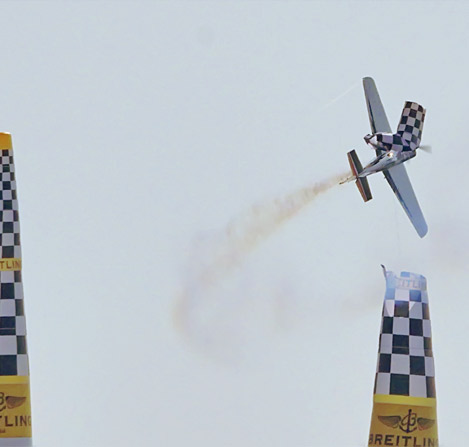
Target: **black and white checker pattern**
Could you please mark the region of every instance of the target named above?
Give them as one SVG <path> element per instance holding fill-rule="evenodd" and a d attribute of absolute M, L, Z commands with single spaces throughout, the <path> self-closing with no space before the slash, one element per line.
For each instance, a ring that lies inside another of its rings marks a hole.
<path fill-rule="evenodd" d="M 0 375 L 29 375 L 29 370 L 26 340 L 26 327 L 24 311 L 23 290 L 21 271 L 0 271 Z M 18 208 L 12 150 L 2 150 L 1 159 L 0 200 L 0 216 L 1 220 L 0 243 L 1 258 L 21 258 L 21 253 L 19 233 Z"/>
<path fill-rule="evenodd" d="M 21 258 L 20 235 L 18 212 L 18 204 L 16 190 L 16 184 L 12 151 L 10 150 L 2 150 L 1 160 L 0 185 L 0 253 L 0 258 Z"/>
<path fill-rule="evenodd" d="M 406 151 L 410 150 L 409 142 L 404 140 L 400 134 L 396 133 L 397 134 L 385 133 L 377 133 L 376 136 L 378 142 L 378 146 L 383 149 L 387 151 L 393 151 L 397 152 Z"/>
<path fill-rule="evenodd" d="M 415 150 L 420 146 L 422 135 L 423 127 L 426 111 L 422 106 L 414 102 L 407 101 L 405 104 L 398 127 L 397 132 L 407 144 L 411 150 Z"/>
<path fill-rule="evenodd" d="M 398 395 L 417 397 L 435 397 L 435 382 L 434 363 L 431 339 L 431 328 L 426 287 L 426 279 L 422 276 L 407 272 L 402 272 L 400 277 L 396 277 L 392 272 L 386 272 L 387 280 L 387 288 L 383 308 L 383 312 L 375 387 L 375 394 Z"/>

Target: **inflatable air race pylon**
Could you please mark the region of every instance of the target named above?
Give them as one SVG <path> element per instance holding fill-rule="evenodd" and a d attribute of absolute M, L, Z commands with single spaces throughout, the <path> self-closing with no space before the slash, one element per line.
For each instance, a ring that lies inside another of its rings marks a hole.
<path fill-rule="evenodd" d="M 376 377 L 375 382 L 372 417 L 368 446 L 423 447 L 438 447 L 434 361 L 432 347 L 431 328 L 426 278 L 418 274 L 406 272 L 396 275 L 383 267 L 386 279 L 386 290 L 383 307 Z"/>
<path fill-rule="evenodd" d="M 1 172 L 0 187 L 0 343 L 0 447 L 32 446 L 31 421 L 31 410 L 29 376 L 29 367 L 26 338 L 26 329 L 23 299 L 23 289 L 21 273 L 22 264 L 15 174 L 10 133 L 0 133 Z"/>

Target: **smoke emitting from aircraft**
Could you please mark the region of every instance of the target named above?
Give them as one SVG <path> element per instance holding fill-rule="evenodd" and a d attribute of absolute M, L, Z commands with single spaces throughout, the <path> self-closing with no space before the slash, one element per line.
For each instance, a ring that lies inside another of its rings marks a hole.
<path fill-rule="evenodd" d="M 349 175 L 348 171 L 330 177 L 320 182 L 296 190 L 278 198 L 264 201 L 253 205 L 249 210 L 230 221 L 222 231 L 214 242 L 207 241 L 196 249 L 195 259 L 190 260 L 184 286 L 175 310 L 175 320 L 178 327 L 185 335 L 192 336 L 204 333 L 209 337 L 211 316 L 216 312 L 222 298 L 219 293 L 214 294 L 212 290 L 234 270 L 242 265 L 248 255 L 285 223 L 295 216 L 319 196 L 338 184 Z"/>
<path fill-rule="evenodd" d="M 348 173 L 342 173 L 318 183 L 305 187 L 279 198 L 255 204 L 245 213 L 232 220 L 226 227 L 224 231 L 224 236 L 213 255 L 212 263 L 200 273 L 199 279 L 204 285 L 215 281 L 235 267 L 241 264 L 245 256 L 253 250 L 263 241 L 273 233 L 284 223 L 293 217 L 320 195 L 339 183 Z"/>

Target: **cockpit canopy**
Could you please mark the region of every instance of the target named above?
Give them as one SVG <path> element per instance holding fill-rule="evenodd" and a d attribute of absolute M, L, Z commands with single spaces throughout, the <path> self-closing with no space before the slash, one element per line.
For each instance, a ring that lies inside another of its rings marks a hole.
<path fill-rule="evenodd" d="M 364 139 L 366 143 L 371 145 L 375 147 L 379 146 L 378 145 L 378 140 L 376 135 L 368 134 L 364 136 Z"/>

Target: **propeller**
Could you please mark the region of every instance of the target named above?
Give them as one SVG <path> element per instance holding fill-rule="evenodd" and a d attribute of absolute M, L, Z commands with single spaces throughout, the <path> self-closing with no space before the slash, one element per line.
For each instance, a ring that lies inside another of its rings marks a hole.
<path fill-rule="evenodd" d="M 422 145 L 417 148 L 429 154 L 432 154 L 432 146 L 430 145 Z M 410 165 L 411 163 L 412 165 L 413 159 L 411 159 L 406 162 L 407 163 Z"/>
<path fill-rule="evenodd" d="M 428 153 L 432 153 L 432 146 L 430 145 L 421 145 L 423 146 L 419 146 L 419 149 L 423 150 L 423 151 Z"/>

